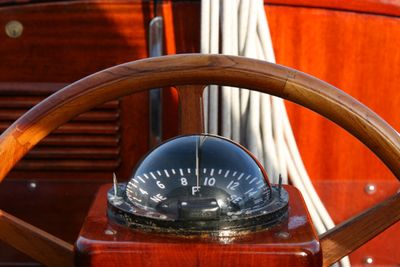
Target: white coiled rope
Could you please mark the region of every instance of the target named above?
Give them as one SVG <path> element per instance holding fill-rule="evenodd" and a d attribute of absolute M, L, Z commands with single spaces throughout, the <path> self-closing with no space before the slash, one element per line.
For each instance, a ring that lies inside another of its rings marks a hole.
<path fill-rule="evenodd" d="M 204 97 L 204 122 L 206 133 L 219 134 L 245 145 L 258 159 L 264 166 L 272 183 L 277 183 L 281 174 L 284 183 L 288 183 L 288 177 L 290 177 L 290 182 L 301 191 L 313 221 L 314 226 L 319 234 L 335 226 L 333 222 L 317 193 L 306 170 L 297 147 L 283 100 L 269 95 L 243 89 L 221 87 L 221 112 L 219 117 L 218 90 L 205 90 Z M 268 24 L 262 0 L 202 0 L 201 9 L 201 52 L 215 54 L 219 53 L 231 55 L 239 55 L 264 60 L 275 63 L 275 57 Z M 351 266 L 347 256 L 339 262 L 343 267 Z M 221 35 L 222 40 L 218 40 Z"/>

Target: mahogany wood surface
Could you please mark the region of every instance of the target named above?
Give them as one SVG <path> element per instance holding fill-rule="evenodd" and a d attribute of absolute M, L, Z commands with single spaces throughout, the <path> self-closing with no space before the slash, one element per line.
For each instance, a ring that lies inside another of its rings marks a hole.
<path fill-rule="evenodd" d="M 0 239 L 11 245 L 47 266 L 57 267 L 55 266 L 65 267 L 69 267 L 73 265 L 73 260 L 74 254 L 72 245 L 50 234 L 27 223 L 5 212 L 0 210 Z"/>
<path fill-rule="evenodd" d="M 96 179 L 95 175 L 89 180 L 72 179 L 48 180 L 34 179 L 38 177 L 33 176 L 28 174 L 24 175 L 32 180 L 25 181 L 21 179 L 15 180 L 9 179 L 3 182 L 0 188 L 0 202 L 2 206 L 6 203 L 13 202 L 13 213 L 18 215 L 19 218 L 58 237 L 72 244 L 76 241 L 80 229 L 99 186 L 105 182 L 101 179 Z M 6 266 L 11 266 L 15 265 L 24 266 L 30 266 L 34 265 L 33 260 L 16 253 L 6 247 L 1 241 L 0 253 L 1 265 Z M 14 202 L 21 195 L 21 201 Z"/>
<path fill-rule="evenodd" d="M 309 7 L 316 8 L 337 10 L 346 11 L 357 12 L 365 14 L 373 14 L 395 16 L 400 16 L 400 4 L 395 1 L 373 0 L 350 0 L 346 1 L 334 0 L 320 0 L 316 1 L 310 0 L 264 0 L 265 4 L 275 5 L 279 5 L 297 7 Z"/>
<path fill-rule="evenodd" d="M 398 164 L 400 156 L 400 137 L 397 132 L 370 110 L 354 99 L 337 89 L 317 79 L 294 70 L 260 61 L 231 56 L 209 55 L 178 55 L 142 60 L 121 65 L 108 69 L 83 79 L 54 94 L 25 114 L 0 136 L 0 156 L 6 159 L 0 169 L 0 179 L 4 178 L 17 161 L 50 132 L 76 115 L 104 102 L 127 94 L 157 87 L 186 84 L 200 84 L 206 80 L 210 83 L 215 84 L 247 88 L 282 97 L 307 107 L 325 116 L 340 125 L 355 136 L 372 150 L 388 167 L 396 176 L 400 179 L 400 168 Z M 357 248 L 366 240 L 375 236 L 370 233 L 360 233 L 359 237 L 349 243 L 346 239 L 341 240 L 349 250 Z M 384 219 L 385 211 L 381 209 L 372 209 L 369 213 L 377 219 Z M 342 228 L 336 227 L 329 234 L 334 235 L 340 232 Z M 380 232 L 391 224 L 378 226 Z M 374 223 L 367 219 L 365 224 Z M 352 219 L 348 225 L 358 220 Z M 330 250 L 323 253 L 330 254 Z"/>
<path fill-rule="evenodd" d="M 400 79 L 399 51 L 400 39 L 400 19 L 390 17 L 365 15 L 349 12 L 343 12 L 312 8 L 294 8 L 278 6 L 273 6 L 266 9 L 271 27 L 272 38 L 278 63 L 306 72 L 334 85 L 355 97 L 375 111 L 399 131 L 400 127 L 400 118 L 397 111 L 400 101 L 400 96 L 397 92 Z M 392 179 L 390 173 L 355 140 L 329 122 L 308 111 L 290 103 L 286 103 L 293 128 L 300 151 L 311 177 L 315 180 L 387 180 Z M 336 142 L 325 142 L 333 138 Z M 333 153 L 338 149 L 342 153 Z"/>
<path fill-rule="evenodd" d="M 379 233 L 399 220 L 400 220 L 400 193 L 398 193 L 354 218 L 352 218 L 338 225 L 333 229 L 328 231 L 320 236 L 320 239 L 323 252 L 323 266 L 330 266 L 339 260 L 345 255 L 347 255 L 357 248 L 361 244 L 366 242 Z M 377 211 L 379 215 L 376 214 Z"/>
<path fill-rule="evenodd" d="M 181 85 L 177 87 L 179 98 L 179 134 L 189 134 L 204 133 L 203 103 L 202 97 L 205 85 L 196 85 L 192 86 L 188 85 Z"/>
<path fill-rule="evenodd" d="M 400 130 L 400 118 L 398 110 L 400 99 L 397 88 L 400 81 L 399 49 L 400 43 L 400 22 L 398 16 L 372 15 L 377 10 L 371 6 L 374 11 L 369 14 L 357 9 L 347 12 L 335 7 L 327 9 L 319 5 L 326 2 L 350 5 L 355 1 L 309 1 L 310 6 L 295 5 L 305 1 L 293 1 L 293 4 L 285 5 L 274 4 L 265 8 L 268 16 L 277 62 L 311 74 L 340 88 L 371 108 L 386 120 L 398 131 Z M 301 155 L 311 178 L 334 221 L 338 223 L 355 215 L 363 209 L 372 204 L 372 200 L 379 201 L 388 197 L 400 188 L 397 182 L 386 168 L 356 140 L 330 122 L 310 111 L 288 102 L 286 103 L 291 123 Z M 400 261 L 400 254 L 396 248 L 386 246 L 400 239 L 400 226 L 396 224 L 387 231 L 350 255 L 351 263 L 356 266 L 363 266 L 366 257 L 372 257 L 376 266 L 396 266 Z M 366 184 L 374 184 L 378 190 L 372 194 L 368 194 L 365 190 Z M 385 7 L 388 12 L 398 10 L 399 3 L 393 2 Z M 356 1 L 361 5 L 371 3 L 368 1 Z M 397 5 L 397 9 L 389 5 Z"/>
<path fill-rule="evenodd" d="M 159 234 L 134 230 L 109 221 L 105 215 L 107 207 L 106 192 L 110 189 L 111 184 L 101 187 L 89 212 L 76 243 L 76 254 L 75 261 L 77 266 L 201 266 L 205 267 L 216 266 L 321 266 L 322 262 L 320 247 L 308 213 L 300 193 L 297 189 L 291 186 L 284 187 L 289 193 L 290 208 L 288 218 L 267 230 L 234 237 L 211 237 L 203 236 L 181 237 L 171 234 Z"/>

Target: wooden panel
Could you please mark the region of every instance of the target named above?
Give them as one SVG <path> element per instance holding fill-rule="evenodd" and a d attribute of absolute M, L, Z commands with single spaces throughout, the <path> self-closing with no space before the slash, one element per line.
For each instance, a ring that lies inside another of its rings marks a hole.
<path fill-rule="evenodd" d="M 0 213 L 0 238 L 7 243 L 35 259 L 47 266 L 52 267 L 69 267 L 73 265 L 74 253 L 74 248 L 73 244 L 68 243 L 16 217 L 1 210 Z"/>
<path fill-rule="evenodd" d="M 283 5 L 299 7 L 311 7 L 334 10 L 338 10 L 351 11 L 365 14 L 376 14 L 394 16 L 400 16 L 400 6 L 399 2 L 395 1 L 375 0 L 348 0 L 344 1 L 332 0 L 317 0 L 319 1 L 311 0 L 264 0 L 264 3 L 269 4 Z"/>
<path fill-rule="evenodd" d="M 400 61 L 400 20 L 393 18 L 311 8 L 296 8 L 272 6 L 266 9 L 270 21 L 272 36 L 276 53 L 277 62 L 306 72 L 332 84 L 342 89 L 362 102 L 380 115 L 398 130 L 400 126 L 400 118 L 397 111 L 400 101 L 400 96 L 397 92 L 397 86 L 400 82 Z M 389 171 L 361 144 L 336 126 L 309 111 L 292 104 L 287 104 L 288 109 L 296 139 L 307 168 L 313 179 L 349 179 L 360 180 L 393 179 Z"/>
<path fill-rule="evenodd" d="M 40 172 L 48 171 L 57 172 L 65 170 L 72 171 L 88 171 L 93 170 L 114 171 L 119 167 L 120 159 L 120 151 L 118 139 L 120 129 L 119 118 L 119 106 L 118 101 L 110 101 L 110 102 L 78 116 L 70 122 L 60 127 L 56 130 L 48 137 L 53 143 L 48 147 L 45 142 L 39 146 L 25 157 L 16 167 L 16 171 L 26 170 Z M 45 83 L 0 83 L 0 100 L 10 103 L 5 107 L 0 105 L 0 132 L 4 131 L 10 125 L 34 105 L 47 96 L 63 87 L 63 84 Z M 103 148 L 102 143 L 94 143 L 85 144 L 78 139 L 74 139 L 70 139 L 70 135 L 85 136 L 90 139 L 93 135 L 97 137 L 102 136 L 114 139 Z M 16 106 L 12 106 L 14 96 L 17 99 Z M 35 90 L 40 87 L 43 90 Z M 28 103 L 33 105 L 28 107 Z M 74 140 L 79 142 L 74 144 Z"/>
<path fill-rule="evenodd" d="M 20 7 L 5 7 L 1 9 L 0 24 L 4 25 L 10 20 L 19 20 L 24 26 L 24 32 L 20 38 L 9 38 L 4 34 L 0 35 L 1 46 L 0 51 L 3 62 L 10 62 L 12 67 L 2 69 L 0 80 L 7 81 L 46 82 L 71 82 L 109 66 L 135 59 L 146 57 L 146 39 L 144 25 L 149 18 L 150 13 L 142 13 L 149 4 L 143 4 L 138 1 L 101 2 L 83 3 L 73 1 L 69 2 L 27 5 Z"/>
<path fill-rule="evenodd" d="M 33 181 L 6 181 L 0 184 L 0 208 L 22 219 L 27 220 L 34 225 L 46 230 L 64 240 L 71 243 L 75 241 L 88 210 L 89 206 L 93 200 L 94 193 L 102 182 L 95 181 L 79 180 L 79 177 L 75 177 L 76 182 L 67 182 L 39 180 Z M 21 254 L 4 246 L 4 244 L 0 243 L 0 265 L 11 266 L 18 263 L 23 266 L 30 266 L 34 263 L 29 258 L 20 256 Z M 35 182 L 35 187 L 30 186 L 32 182 Z M 13 205 L 9 205 L 11 201 Z"/>
<path fill-rule="evenodd" d="M 315 182 L 316 189 L 320 192 L 324 193 L 320 195 L 323 202 L 326 206 L 329 212 L 334 215 L 335 222 L 339 223 L 356 215 L 359 211 L 370 207 L 374 204 L 384 200 L 389 196 L 395 194 L 400 188 L 398 181 L 373 180 L 368 182 L 363 181 L 345 180 L 339 181 L 319 180 Z M 351 263 L 355 266 L 364 266 L 366 257 L 371 257 L 374 261 L 373 266 L 395 266 L 399 263 L 398 252 L 398 246 L 393 245 L 400 237 L 400 225 L 397 223 L 350 255 Z M 365 190 L 368 183 L 375 186 L 375 190 L 369 193 Z"/>
<path fill-rule="evenodd" d="M 400 118 L 397 111 L 400 104 L 400 96 L 397 91 L 400 80 L 400 50 L 400 19 L 392 17 L 369 15 L 359 13 L 335 11 L 318 8 L 314 8 L 282 6 L 277 4 L 266 7 L 275 51 L 278 63 L 296 68 L 331 83 L 355 97 L 375 111 L 399 131 L 400 127 Z M 400 185 L 382 163 L 365 147 L 334 124 L 307 110 L 291 103 L 286 103 L 296 140 L 307 169 L 314 182 L 317 186 L 317 190 L 336 223 L 352 216 L 356 213 L 394 193 Z M 395 225 L 386 232 L 351 254 L 351 261 L 356 266 L 362 266 L 366 257 L 372 257 L 377 265 L 395 266 L 400 260 L 397 246 L 390 245 L 400 238 L 400 225 Z M 371 195 L 366 194 L 364 188 L 369 183 L 377 184 L 378 192 Z M 317 1 L 316 5 L 331 1 Z M 286 1 L 273 1 L 277 3 Z"/>

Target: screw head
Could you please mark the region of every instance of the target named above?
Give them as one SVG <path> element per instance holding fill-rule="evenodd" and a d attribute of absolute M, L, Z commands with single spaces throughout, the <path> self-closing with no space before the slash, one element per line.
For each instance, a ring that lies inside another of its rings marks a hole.
<path fill-rule="evenodd" d="M 370 265 L 374 263 L 374 259 L 372 257 L 368 256 L 364 258 L 364 262 L 365 264 Z"/>
<path fill-rule="evenodd" d="M 13 38 L 17 38 L 21 36 L 23 31 L 23 27 L 22 23 L 16 20 L 11 20 L 13 21 L 9 21 L 5 26 L 5 31 L 8 37 Z"/>
<path fill-rule="evenodd" d="M 27 187 L 28 185 L 28 190 L 31 191 L 32 191 L 36 190 L 38 186 L 36 181 L 29 181 Z"/>
<path fill-rule="evenodd" d="M 377 190 L 377 186 L 376 185 L 372 183 L 368 183 L 368 185 L 367 183 L 364 189 L 366 193 L 372 195 L 370 194 L 374 194 Z"/>

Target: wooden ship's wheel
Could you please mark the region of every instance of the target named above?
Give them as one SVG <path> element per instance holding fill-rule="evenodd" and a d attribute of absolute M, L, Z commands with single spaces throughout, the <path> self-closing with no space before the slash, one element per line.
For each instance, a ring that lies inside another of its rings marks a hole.
<path fill-rule="evenodd" d="M 373 112 L 353 98 L 339 90 L 317 79 L 292 69 L 251 59 L 229 56 L 207 55 L 177 55 L 141 60 L 120 65 L 94 74 L 66 87 L 43 101 L 21 117 L 0 136 L 0 155 L 2 162 L 0 169 L 0 182 L 6 175 L 25 154 L 53 130 L 83 112 L 112 99 L 153 88 L 174 86 L 178 89 L 181 99 L 180 128 L 182 133 L 198 133 L 202 131 L 201 106 L 202 89 L 207 85 L 214 84 L 247 88 L 287 99 L 310 109 L 333 121 L 356 137 L 374 152 L 386 165 L 399 180 L 400 176 L 400 138 L 398 133 Z M 303 254 L 295 257 L 311 257 L 308 263 L 327 266 L 337 261 L 400 219 L 400 194 L 398 193 L 390 198 L 336 227 L 319 237 L 312 255 Z M 64 266 L 73 265 L 74 250 L 73 246 L 6 213 L 0 212 L 0 238 L 46 265 Z M 204 246 L 223 251 L 229 248 L 229 244 L 221 245 L 216 247 L 206 242 Z M 84 243 L 78 239 L 76 249 L 79 256 Z M 300 246 L 291 252 L 296 256 L 296 251 L 310 251 Z M 114 238 L 108 246 L 119 245 L 118 240 Z M 176 235 L 184 234 L 185 225 Z M 268 252 L 263 260 L 268 261 Z M 76 263 L 82 263 L 77 256 Z M 255 218 L 245 218 L 246 222 Z M 292 190 L 288 189 L 290 199 Z M 242 257 L 238 254 L 231 258 Z M 156 240 L 159 245 L 162 238 Z M 297 197 L 292 193 L 295 199 L 302 199 Z M 283 218 L 280 225 L 285 223 Z M 322 251 L 322 263 L 320 247 Z M 95 252 L 89 254 L 93 256 Z"/>

